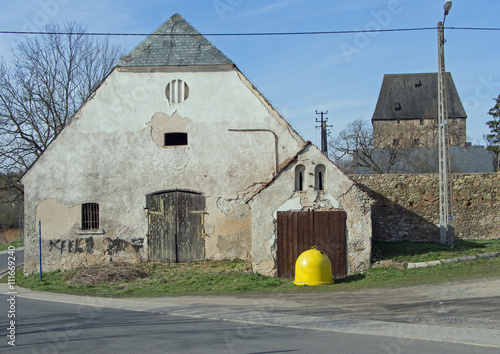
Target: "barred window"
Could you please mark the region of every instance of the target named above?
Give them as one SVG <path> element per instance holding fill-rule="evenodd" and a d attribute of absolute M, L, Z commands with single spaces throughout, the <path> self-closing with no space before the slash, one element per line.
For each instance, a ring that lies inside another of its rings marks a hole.
<path fill-rule="evenodd" d="M 82 205 L 82 230 L 95 230 L 99 229 L 99 204 L 95 203 L 86 203 Z"/>

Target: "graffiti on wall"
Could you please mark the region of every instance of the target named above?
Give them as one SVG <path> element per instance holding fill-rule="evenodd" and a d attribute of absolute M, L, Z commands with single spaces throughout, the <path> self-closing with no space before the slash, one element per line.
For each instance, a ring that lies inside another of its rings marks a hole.
<path fill-rule="evenodd" d="M 49 252 L 60 252 L 60 254 L 79 254 L 83 253 L 87 254 L 100 253 L 111 256 L 116 255 L 121 252 L 125 252 L 129 251 L 129 247 L 132 247 L 136 253 L 142 248 L 144 239 L 140 238 L 132 240 L 132 243 L 122 239 L 105 238 L 100 241 L 102 242 L 95 242 L 93 237 L 88 237 L 86 238 L 71 239 L 67 240 L 59 239 L 49 241 Z"/>

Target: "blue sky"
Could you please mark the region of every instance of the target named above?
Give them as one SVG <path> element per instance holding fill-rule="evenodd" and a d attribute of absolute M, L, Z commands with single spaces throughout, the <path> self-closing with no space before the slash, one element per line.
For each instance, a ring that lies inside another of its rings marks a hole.
<path fill-rule="evenodd" d="M 334 136 L 356 118 L 371 119 L 384 74 L 430 72 L 437 72 L 437 34 L 435 30 L 417 32 L 253 37 L 206 37 L 236 64 L 299 132 L 306 139 L 319 145 L 320 136 L 315 121 L 315 111 L 328 110 L 329 124 L 333 125 L 330 135 Z M 88 26 L 88 32 L 135 33 L 151 33 L 177 11 L 201 33 L 291 32 L 434 27 L 443 19 L 443 0 L 229 0 L 15 0 L 1 0 L 0 5 L 0 30 L 42 30 L 49 21 L 61 24 L 70 19 Z M 500 92 L 500 32 L 446 30 L 446 69 L 451 72 L 468 116 L 467 135 L 474 144 L 484 144 L 482 136 L 489 131 L 485 123 L 489 118 L 487 112 Z M 499 27 L 500 0 L 454 0 L 452 9 L 445 23 L 450 27 Z M 23 37 L 11 35 L 0 35 L 0 54 L 8 60 L 12 47 Z M 112 37 L 110 41 L 122 45 L 129 52 L 145 37 Z"/>

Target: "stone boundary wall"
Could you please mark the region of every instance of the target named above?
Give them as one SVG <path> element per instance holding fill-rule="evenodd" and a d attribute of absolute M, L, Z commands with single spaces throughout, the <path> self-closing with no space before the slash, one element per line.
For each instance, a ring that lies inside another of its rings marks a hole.
<path fill-rule="evenodd" d="M 428 241 L 439 242 L 439 174 L 386 174 L 384 175 L 350 175 L 352 179 L 375 200 L 372 211 L 373 241 Z M 500 173 L 489 173 L 477 174 L 452 174 L 455 226 L 457 239 L 500 239 Z"/>

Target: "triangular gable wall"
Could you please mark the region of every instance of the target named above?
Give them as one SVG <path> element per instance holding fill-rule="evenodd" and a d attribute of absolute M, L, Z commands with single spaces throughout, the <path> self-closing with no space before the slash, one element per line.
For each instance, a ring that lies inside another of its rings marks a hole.
<path fill-rule="evenodd" d="M 60 135 L 79 118 L 87 105 L 105 85 L 106 80 L 120 68 L 148 67 L 191 66 L 232 66 L 237 72 L 241 80 L 248 88 L 262 103 L 273 117 L 288 125 L 295 138 L 303 143 L 306 142 L 302 137 L 243 73 L 236 65 L 178 14 L 175 14 L 133 50 L 119 61 L 117 65 L 100 84 L 89 98 L 78 110 L 59 134 L 49 145 L 46 150 L 50 148 Z M 43 153 L 31 165 L 23 175 L 22 179 L 35 165 Z"/>

